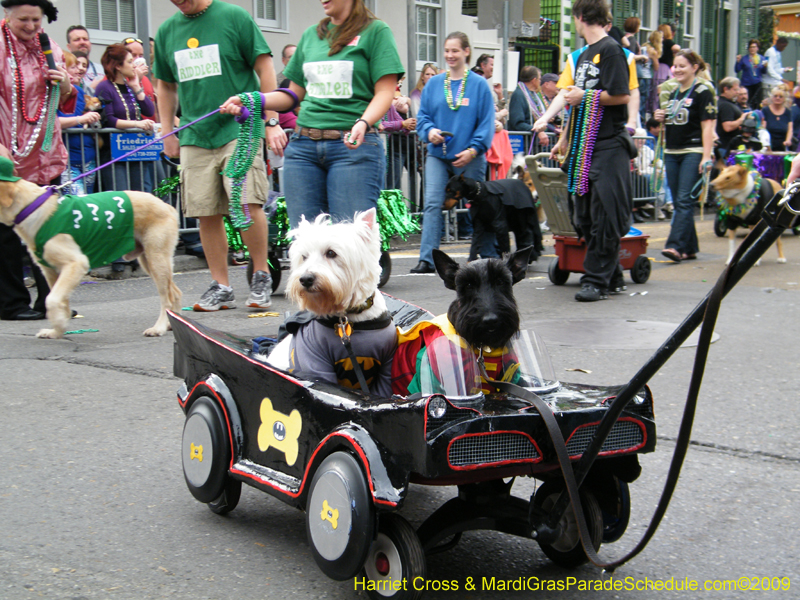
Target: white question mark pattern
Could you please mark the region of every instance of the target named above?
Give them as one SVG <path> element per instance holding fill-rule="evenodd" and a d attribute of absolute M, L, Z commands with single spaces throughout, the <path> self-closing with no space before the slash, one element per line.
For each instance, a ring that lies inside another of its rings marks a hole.
<path fill-rule="evenodd" d="M 111 222 L 114 218 L 116 214 L 112 211 L 108 210 L 104 212 L 107 217 L 108 229 L 113 229 L 113 225 L 112 227 Z"/>
<path fill-rule="evenodd" d="M 79 229 L 80 227 L 79 221 L 83 218 L 83 214 L 78 210 L 74 210 L 71 212 L 75 215 L 74 226 L 75 229 Z"/>
<path fill-rule="evenodd" d="M 118 208 L 120 213 L 124 213 L 126 212 L 124 208 L 123 207 L 124 199 L 121 197 L 116 196 L 118 197 L 113 197 L 113 200 L 117 202 Z"/>
<path fill-rule="evenodd" d="M 97 212 L 99 208 L 96 204 L 87 203 L 86 206 L 91 208 L 92 212 L 92 216 L 94 221 L 99 221 L 99 217 L 97 216 Z"/>

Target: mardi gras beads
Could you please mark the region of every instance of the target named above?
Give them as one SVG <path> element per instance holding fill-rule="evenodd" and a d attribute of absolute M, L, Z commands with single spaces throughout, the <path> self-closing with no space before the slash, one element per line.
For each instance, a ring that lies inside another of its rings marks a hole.
<path fill-rule="evenodd" d="M 457 102 L 453 103 L 453 99 L 451 85 L 451 77 L 450 70 L 448 70 L 444 82 L 444 91 L 447 103 L 450 109 L 455 111 L 459 109 L 462 103 L 465 93 L 467 81 L 470 70 L 465 70 L 465 72 L 461 87 L 458 95 Z"/>
<path fill-rule="evenodd" d="M 264 132 L 263 126 L 260 121 L 262 112 L 262 95 L 258 92 L 238 94 L 243 106 L 249 111 L 249 115 L 240 126 L 235 150 L 223 173 L 231 179 L 231 196 L 229 206 L 231 222 L 235 228 L 246 230 L 253 224 L 246 201 L 243 201 L 243 191 L 246 186 L 247 174 L 251 167 L 259 149 Z"/>

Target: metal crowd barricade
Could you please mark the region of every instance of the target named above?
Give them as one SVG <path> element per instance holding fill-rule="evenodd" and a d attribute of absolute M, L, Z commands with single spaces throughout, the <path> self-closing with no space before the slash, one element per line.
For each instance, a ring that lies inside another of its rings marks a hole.
<path fill-rule="evenodd" d="M 385 189 L 400 189 L 409 201 L 410 213 L 420 216 L 424 208 L 425 164 L 426 146 L 413 131 L 408 133 L 384 133 L 387 161 Z M 654 170 L 652 148 L 645 149 L 649 136 L 633 137 L 640 154 L 631 164 L 632 199 L 635 206 L 651 203 L 656 206 L 663 202 L 663 190 L 660 194 L 653 191 L 651 183 Z M 537 142 L 532 145 L 533 131 L 508 131 L 514 154 L 530 154 L 548 150 L 557 141 L 555 133 L 547 132 L 551 142 L 546 146 Z M 467 212 L 467 208 L 461 203 L 449 211 L 443 211 L 444 221 L 444 243 L 458 240 L 458 215 Z M 551 168 L 559 168 L 560 164 L 555 160 L 543 159 L 543 166 Z"/>

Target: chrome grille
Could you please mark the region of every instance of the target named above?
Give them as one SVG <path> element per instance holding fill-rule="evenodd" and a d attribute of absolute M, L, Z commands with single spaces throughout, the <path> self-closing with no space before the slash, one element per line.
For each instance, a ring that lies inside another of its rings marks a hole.
<path fill-rule="evenodd" d="M 644 440 L 642 428 L 635 422 L 629 421 L 617 421 L 602 446 L 601 452 L 616 451 L 633 448 L 642 444 Z M 567 444 L 567 451 L 570 456 L 581 455 L 589 445 L 598 427 L 597 425 L 589 425 L 576 430 Z"/>
<path fill-rule="evenodd" d="M 497 463 L 510 461 L 533 460 L 539 458 L 539 454 L 530 439 L 523 435 L 516 433 L 503 432 L 499 433 L 464 437 L 455 439 L 449 448 L 448 459 L 452 467 L 459 467 Z"/>

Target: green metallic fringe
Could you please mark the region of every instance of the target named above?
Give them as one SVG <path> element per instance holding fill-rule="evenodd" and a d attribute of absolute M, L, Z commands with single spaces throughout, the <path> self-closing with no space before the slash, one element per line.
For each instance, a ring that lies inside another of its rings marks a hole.
<path fill-rule="evenodd" d="M 397 190 L 383 190 L 377 202 L 377 218 L 382 241 L 382 251 L 388 251 L 390 247 L 390 239 L 396 235 L 406 240 L 408 235 L 421 232 L 421 228 L 412 218 L 409 214 L 402 193 Z M 290 243 L 287 237 L 290 226 L 284 197 L 279 197 L 276 202 L 276 211 L 269 221 L 278 229 L 272 243 L 278 247 L 284 247 Z"/>
<path fill-rule="evenodd" d="M 276 211 L 270 219 L 270 223 L 276 226 L 277 231 L 275 235 L 275 240 L 274 245 L 278 247 L 283 247 L 288 246 L 289 242 L 287 235 L 290 228 L 285 198 L 282 196 L 276 199 Z"/>
<path fill-rule="evenodd" d="M 180 189 L 180 177 L 178 174 L 160 181 L 162 182 L 153 190 L 153 194 L 163 199 L 172 194 L 177 193 Z"/>
<path fill-rule="evenodd" d="M 233 225 L 231 218 L 227 215 L 223 215 L 224 224 L 226 232 L 229 248 L 235 253 L 243 252 L 247 258 L 249 254 L 246 246 L 243 241 L 240 230 Z"/>
<path fill-rule="evenodd" d="M 390 239 L 396 235 L 400 237 L 405 241 L 409 235 L 420 232 L 421 228 L 410 216 L 402 193 L 398 190 L 383 190 L 377 202 L 377 215 L 382 241 L 382 250 L 387 252 L 390 248 Z"/>

